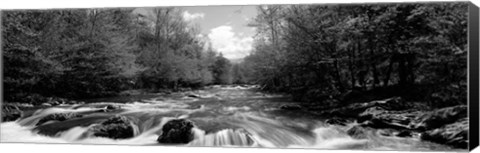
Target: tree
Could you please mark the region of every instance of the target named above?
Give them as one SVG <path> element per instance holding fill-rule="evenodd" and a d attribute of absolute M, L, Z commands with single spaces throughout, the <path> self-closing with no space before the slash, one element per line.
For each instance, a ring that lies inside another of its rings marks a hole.
<path fill-rule="evenodd" d="M 265 90 L 286 91 L 308 100 L 321 101 L 325 98 L 335 97 L 350 90 L 368 91 L 377 89 L 385 93 L 380 95 L 402 96 L 419 100 L 429 100 L 433 97 L 431 93 L 438 95 L 447 91 L 459 91 L 466 76 L 464 72 L 466 64 L 465 48 L 466 42 L 466 6 L 464 2 L 443 4 L 434 3 L 424 4 L 391 4 L 331 5 L 327 6 L 311 5 L 294 5 L 285 7 L 265 6 L 259 7 L 259 14 L 251 25 L 257 27 L 257 34 L 254 50 L 246 59 L 242 65 L 251 69 L 250 80 L 263 86 Z M 460 93 L 450 94 L 450 97 L 467 97 Z M 417 93 L 408 88 L 416 88 Z M 403 90 L 397 92 L 389 89 Z M 453 72 L 451 68 L 459 71 Z M 456 89 L 450 89 L 453 85 Z M 436 89 L 446 89 L 441 91 Z"/>
<path fill-rule="evenodd" d="M 221 52 L 216 58 L 215 61 L 213 68 L 214 83 L 217 84 L 230 84 L 232 81 L 231 74 L 230 69 L 231 71 L 231 64 L 229 60 L 224 57 L 223 56 Z"/>

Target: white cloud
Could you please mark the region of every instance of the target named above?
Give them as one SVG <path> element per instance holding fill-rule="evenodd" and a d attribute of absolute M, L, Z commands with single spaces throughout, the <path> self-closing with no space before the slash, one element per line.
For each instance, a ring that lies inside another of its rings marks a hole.
<path fill-rule="evenodd" d="M 206 16 L 205 15 L 204 13 L 192 13 L 192 14 L 187 11 L 186 11 L 184 12 L 183 13 L 183 18 L 187 21 L 191 21 L 197 19 L 202 19 Z"/>
<path fill-rule="evenodd" d="M 230 26 L 226 26 L 224 25 L 215 28 L 210 30 L 212 31 L 208 34 L 208 37 L 212 43 L 212 47 L 223 54 L 223 56 L 229 59 L 233 59 L 245 57 L 252 49 L 253 38 L 237 34 L 231 30 L 234 29 Z"/>

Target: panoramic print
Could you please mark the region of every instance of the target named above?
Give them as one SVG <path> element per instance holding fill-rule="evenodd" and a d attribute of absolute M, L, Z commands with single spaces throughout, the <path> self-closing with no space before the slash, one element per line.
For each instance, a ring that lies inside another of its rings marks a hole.
<path fill-rule="evenodd" d="M 394 3 L 278 5 L 212 6 L 114 8 L 1 10 L 2 78 L 1 143 L 44 143 L 188 146 L 331 149 L 358 150 L 449 151 L 465 151 L 468 147 L 469 120 L 467 114 L 467 68 L 468 48 L 467 44 L 468 2 L 438 2 L 434 3 Z"/>

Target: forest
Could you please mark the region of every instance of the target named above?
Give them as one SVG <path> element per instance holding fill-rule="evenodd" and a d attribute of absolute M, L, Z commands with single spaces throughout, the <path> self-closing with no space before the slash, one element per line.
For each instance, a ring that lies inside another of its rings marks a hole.
<path fill-rule="evenodd" d="M 2 45 L 4 65 L 4 97 L 6 101 L 14 101 L 38 103 L 47 97 L 78 98 L 90 98 L 117 95 L 121 90 L 136 89 L 148 89 L 153 92 L 160 89 L 169 89 L 176 90 L 181 87 L 199 87 L 211 84 L 224 84 L 229 83 L 226 76 L 230 69 L 229 61 L 210 47 L 206 48 L 205 41 L 198 38 L 198 28 L 182 19 L 180 8 L 155 8 L 145 14 L 135 13 L 135 9 L 125 8 L 117 9 L 83 9 L 49 10 L 5 11 L 2 14 Z"/>
<path fill-rule="evenodd" d="M 430 107 L 443 107 L 461 104 L 466 104 L 467 77 L 467 20 L 468 6 L 464 3 L 425 3 L 423 4 L 391 4 L 337 5 L 317 6 L 313 5 L 271 6 L 258 7 L 258 15 L 250 26 L 257 27 L 257 34 L 254 51 L 244 61 L 241 67 L 247 72 L 248 80 L 262 85 L 264 90 L 289 93 L 294 95 L 299 101 L 324 102 L 341 101 L 364 101 L 399 96 L 411 101 L 426 101 Z"/>
<path fill-rule="evenodd" d="M 257 16 L 247 25 L 256 29 L 253 51 L 239 63 L 233 63 L 212 48 L 209 41 L 198 36 L 201 27 L 182 19 L 180 8 L 167 7 L 150 9 L 146 14 L 136 13 L 134 8 L 81 9 L 2 11 L 3 92 L 5 101 L 37 103 L 46 97 L 58 97 L 74 99 L 113 96 L 124 90 L 145 89 L 154 92 L 165 89 L 176 90 L 183 88 L 198 88 L 214 84 L 258 84 L 263 91 L 291 94 L 295 100 L 305 102 L 324 103 L 333 101 L 368 100 L 398 96 L 415 101 L 424 101 L 434 107 L 444 107 L 466 103 L 467 75 L 467 3 L 413 3 L 409 4 L 317 5 L 281 5 L 261 6 L 257 8 Z"/>

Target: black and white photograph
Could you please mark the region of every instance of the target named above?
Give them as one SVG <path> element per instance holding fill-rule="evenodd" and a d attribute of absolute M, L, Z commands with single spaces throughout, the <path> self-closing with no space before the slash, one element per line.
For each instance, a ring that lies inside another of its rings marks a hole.
<path fill-rule="evenodd" d="M 86 144 L 152 146 L 288 148 L 345 150 L 444 151 L 464 152 L 469 150 L 468 57 L 469 2 L 416 2 L 394 3 L 229 5 L 215 6 L 181 6 L 27 9 L 1 9 L 2 100 L 1 106 L 0 143 Z"/>

